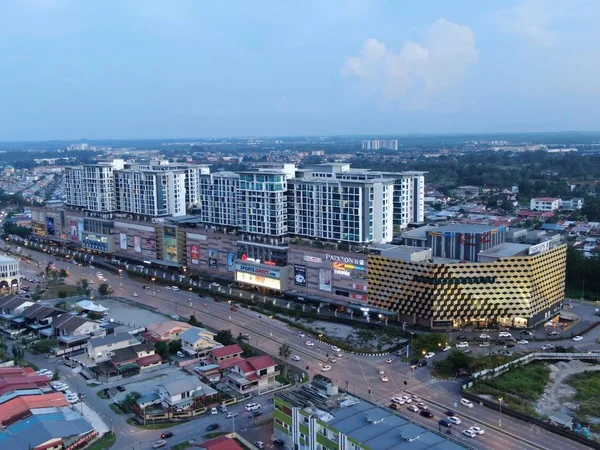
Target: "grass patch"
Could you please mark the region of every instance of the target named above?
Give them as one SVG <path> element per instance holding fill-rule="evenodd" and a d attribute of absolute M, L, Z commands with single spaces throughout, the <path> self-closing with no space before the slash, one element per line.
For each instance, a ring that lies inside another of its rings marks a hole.
<path fill-rule="evenodd" d="M 180 425 L 185 422 L 168 422 L 152 424 L 141 425 L 137 423 L 134 419 L 127 419 L 127 423 L 142 429 L 153 430 L 161 430 L 170 428 L 175 426 Z"/>
<path fill-rule="evenodd" d="M 588 371 L 583 373 L 573 375 L 566 380 L 566 383 L 573 387 L 577 392 L 574 398 L 579 404 L 579 408 L 577 411 L 577 419 L 582 422 L 587 422 L 586 417 L 600 417 L 600 372 L 596 371 Z"/>
<path fill-rule="evenodd" d="M 105 395 L 104 390 L 100 390 L 96 392 L 96 395 L 100 398 L 105 400 L 109 398 Z"/>
<path fill-rule="evenodd" d="M 104 450 L 109 449 L 115 444 L 116 440 L 116 435 L 113 433 L 109 433 L 104 436 L 99 440 L 89 447 L 88 446 L 87 450 Z"/>
<path fill-rule="evenodd" d="M 170 447 L 171 449 L 172 450 L 184 450 L 190 448 L 191 448 L 194 446 L 187 441 L 185 442 L 183 442 Z"/>
<path fill-rule="evenodd" d="M 545 362 L 535 362 L 515 368 L 495 378 L 477 382 L 469 391 L 479 395 L 487 395 L 492 397 L 496 401 L 501 397 L 507 407 L 533 416 L 537 416 L 534 407 L 534 402 L 540 398 L 550 380 L 550 371 Z"/>
<path fill-rule="evenodd" d="M 66 293 L 67 297 L 83 295 L 79 288 L 75 285 L 63 284 L 65 285 L 57 285 L 49 286 L 40 299 L 54 299 L 59 298 L 58 292 L 62 292 Z"/>
<path fill-rule="evenodd" d="M 207 440 L 211 439 L 228 434 L 228 432 L 212 432 L 204 435 L 204 438 Z"/>
<path fill-rule="evenodd" d="M 109 406 L 112 411 L 119 415 L 120 415 L 124 414 L 122 410 L 114 403 L 111 403 Z"/>

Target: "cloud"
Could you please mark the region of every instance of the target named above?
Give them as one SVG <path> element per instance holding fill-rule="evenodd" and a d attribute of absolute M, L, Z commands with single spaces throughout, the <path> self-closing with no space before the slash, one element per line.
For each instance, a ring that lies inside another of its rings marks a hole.
<path fill-rule="evenodd" d="M 341 72 L 345 77 L 358 79 L 366 95 L 377 97 L 386 102 L 401 103 L 418 107 L 425 107 L 438 96 L 461 80 L 468 67 L 477 61 L 478 55 L 475 44 L 475 36 L 471 28 L 453 23 L 444 19 L 440 19 L 429 27 L 423 43 L 408 42 L 396 53 L 374 38 L 364 40 L 359 56 L 347 57 Z"/>
<path fill-rule="evenodd" d="M 554 18 L 553 12 L 555 8 L 544 0 L 525 0 L 525 1 L 509 9 L 498 11 L 496 19 L 501 28 L 510 33 L 525 39 L 534 45 L 543 47 L 552 45 L 556 40 L 555 34 L 551 28 Z"/>

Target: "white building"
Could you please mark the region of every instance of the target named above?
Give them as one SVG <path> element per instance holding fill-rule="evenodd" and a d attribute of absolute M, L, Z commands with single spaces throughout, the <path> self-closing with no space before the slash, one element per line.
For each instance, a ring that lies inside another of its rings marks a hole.
<path fill-rule="evenodd" d="M 197 213 L 203 223 L 214 225 L 229 226 L 234 227 L 238 225 L 238 206 L 239 174 L 231 172 L 222 172 L 212 173 L 211 172 L 199 174 L 199 196 L 198 209 Z"/>
<path fill-rule="evenodd" d="M 18 291 L 20 287 L 20 283 L 19 260 L 2 255 L 0 255 L 0 292 L 13 291 Z"/>
<path fill-rule="evenodd" d="M 77 167 L 70 167 L 65 169 L 65 185 L 66 205 L 72 207 L 84 209 L 84 210 L 97 213 L 111 213 L 115 211 L 115 197 L 114 174 L 115 170 L 123 169 L 124 165 L 124 160 L 116 159 L 111 162 L 104 162 L 96 164 L 90 164 Z"/>
<path fill-rule="evenodd" d="M 362 140 L 362 150 L 376 150 L 383 149 L 394 150 L 398 150 L 398 139 L 389 139 L 385 140 L 381 139 L 377 139 L 373 140 Z"/>
<path fill-rule="evenodd" d="M 584 202 L 582 198 L 573 198 L 569 200 L 561 200 L 561 209 L 568 210 L 579 210 L 583 208 Z"/>
<path fill-rule="evenodd" d="M 540 198 L 532 198 L 530 201 L 530 209 L 532 210 L 546 212 L 551 212 L 555 211 L 559 209 L 561 205 L 561 199 L 557 198 L 544 197 Z"/>

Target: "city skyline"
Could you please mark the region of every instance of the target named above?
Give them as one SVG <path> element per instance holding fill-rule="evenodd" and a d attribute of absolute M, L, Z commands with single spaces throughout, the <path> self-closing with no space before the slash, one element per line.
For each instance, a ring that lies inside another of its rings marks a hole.
<path fill-rule="evenodd" d="M 5 43 L 0 49 L 3 64 L 3 110 L 0 116 L 0 141 L 69 139 L 132 138 L 145 139 L 208 136 L 397 135 L 415 133 L 468 133 L 579 130 L 600 130 L 598 114 L 594 108 L 600 94 L 594 79 L 597 50 L 592 47 L 598 36 L 594 24 L 600 5 L 588 0 L 566 1 L 455 2 L 451 5 L 440 2 L 412 8 L 385 1 L 352 0 L 296 4 L 273 2 L 249 5 L 239 2 L 221 2 L 211 5 L 196 2 L 120 1 L 97 3 L 27 0 L 5 6 L 0 23 L 0 36 Z"/>

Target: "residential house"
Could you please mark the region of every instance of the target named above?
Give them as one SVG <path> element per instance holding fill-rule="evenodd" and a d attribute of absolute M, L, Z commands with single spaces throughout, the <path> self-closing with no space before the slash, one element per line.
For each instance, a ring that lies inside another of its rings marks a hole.
<path fill-rule="evenodd" d="M 204 450 L 242 450 L 242 447 L 233 439 L 227 436 L 218 436 L 218 437 L 205 441 L 196 445 L 200 448 Z"/>
<path fill-rule="evenodd" d="M 199 401 L 207 397 L 212 397 L 218 393 L 209 386 L 203 383 L 196 376 L 186 376 L 164 384 L 158 384 L 158 392 L 162 405 L 166 408 L 171 408 L 177 410 L 181 410 L 196 406 Z"/>
<path fill-rule="evenodd" d="M 66 311 L 44 304 L 36 303 L 22 311 L 22 315 L 25 320 L 25 323 L 27 327 L 33 330 L 40 330 L 50 326 L 55 318 L 66 312 Z"/>
<path fill-rule="evenodd" d="M 224 375 L 223 381 L 241 393 L 245 393 L 259 389 L 275 382 L 275 378 L 280 373 L 277 367 L 277 363 L 268 355 L 263 355 L 245 359 L 232 365 L 228 373 Z"/>
<path fill-rule="evenodd" d="M 10 297 L 0 300 L 0 313 L 2 316 L 7 315 L 20 315 L 26 309 L 36 303 L 29 299 L 17 296 L 15 297 Z"/>
<path fill-rule="evenodd" d="M 54 392 L 45 394 L 28 396 L 21 396 L 11 399 L 0 406 L 0 425 L 3 427 L 7 426 L 30 414 L 30 409 L 68 406 L 69 404 L 64 395 L 60 392 Z"/>
<path fill-rule="evenodd" d="M 67 345 L 82 344 L 92 337 L 98 337 L 105 334 L 105 330 L 101 328 L 99 323 L 85 318 L 81 316 L 74 315 L 69 313 L 64 313 L 54 319 L 51 330 L 43 334 L 56 337 L 58 342 Z"/>
<path fill-rule="evenodd" d="M 149 324 L 146 328 L 148 330 L 141 335 L 149 341 L 155 343 L 159 341 L 168 342 L 175 341 L 180 339 L 180 335 L 192 326 L 183 322 L 171 320 Z"/>
<path fill-rule="evenodd" d="M 530 209 L 536 211 L 551 212 L 555 211 L 559 209 L 561 205 L 561 198 L 541 197 L 543 198 L 532 198 L 530 201 Z"/>
<path fill-rule="evenodd" d="M 111 361 L 121 374 L 125 372 L 130 372 L 137 373 L 143 370 L 148 370 L 161 365 L 162 359 L 159 355 L 155 353 L 155 349 L 153 345 L 145 342 L 137 344 L 127 347 L 115 350 L 113 356 L 111 356 Z"/>
<path fill-rule="evenodd" d="M 194 327 L 192 326 L 180 335 L 182 350 L 190 355 L 205 356 L 209 350 L 222 347 L 222 345 L 214 340 L 215 334 L 203 328 Z"/>
<path fill-rule="evenodd" d="M 116 350 L 132 346 L 140 343 L 139 340 L 128 333 L 116 333 L 118 334 L 113 334 L 102 337 L 90 339 L 87 344 L 87 356 L 95 363 L 97 363 L 110 360 Z"/>
<path fill-rule="evenodd" d="M 234 345 L 230 345 L 214 349 L 209 352 L 210 353 L 211 361 L 215 363 L 221 365 L 225 360 L 236 358 L 240 358 L 243 352 L 240 346 L 236 344 L 232 344 Z"/>

